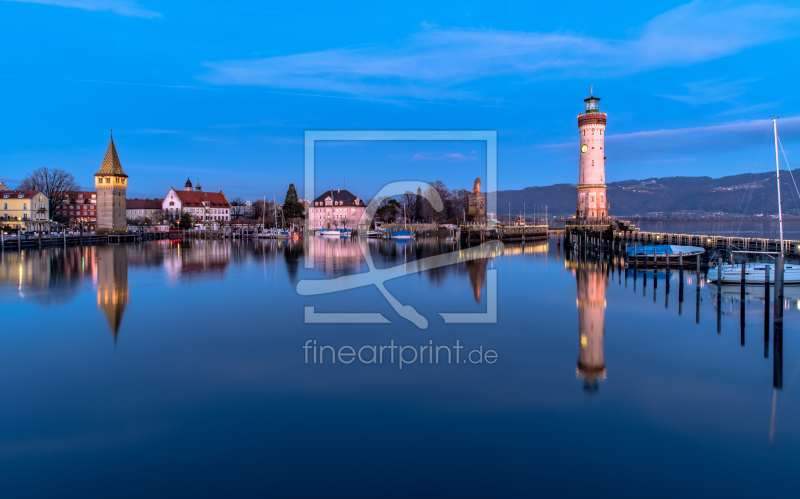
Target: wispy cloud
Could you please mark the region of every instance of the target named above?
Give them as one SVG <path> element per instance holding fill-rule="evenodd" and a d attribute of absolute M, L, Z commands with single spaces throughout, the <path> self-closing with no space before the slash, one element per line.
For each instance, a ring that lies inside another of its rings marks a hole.
<path fill-rule="evenodd" d="M 180 130 L 160 129 L 137 129 L 139 130 L 134 130 L 130 133 L 143 134 L 177 134 L 184 132 Z"/>
<path fill-rule="evenodd" d="M 474 161 L 478 158 L 474 156 L 466 156 L 461 153 L 450 153 L 444 154 L 440 156 L 435 156 L 425 155 L 417 153 L 412 156 L 410 160 L 413 161 L 452 161 L 457 162 L 470 161 Z"/>
<path fill-rule="evenodd" d="M 363 96 L 466 99 L 480 97 L 479 93 L 466 87 L 468 83 L 500 76 L 515 76 L 526 79 L 614 76 L 704 62 L 735 54 L 743 50 L 800 34 L 800 9 L 768 4 L 695 1 L 661 14 L 633 31 L 628 39 L 612 40 L 565 32 L 516 32 L 485 29 L 455 29 L 428 27 L 396 46 L 380 45 L 337 49 L 250 60 L 239 60 L 204 63 L 211 70 L 200 78 L 214 84 L 233 85 L 251 85 L 320 91 Z"/>
<path fill-rule="evenodd" d="M 664 97 L 693 105 L 697 105 L 718 102 L 733 102 L 744 94 L 748 83 L 752 83 L 759 80 L 756 78 L 751 78 L 734 81 L 729 81 L 725 79 L 714 79 L 687 83 L 683 85 L 687 90 L 685 94 L 661 95 Z"/>
<path fill-rule="evenodd" d="M 223 144 L 232 144 L 232 142 L 228 140 L 210 137 L 191 137 L 192 140 L 200 141 L 205 142 L 209 142 Z"/>
<path fill-rule="evenodd" d="M 134 1 L 126 0 L 4 0 L 13 2 L 26 3 L 31 3 L 49 5 L 71 8 L 75 8 L 90 11 L 109 11 L 119 15 L 132 17 L 149 18 L 158 18 L 163 17 L 161 13 L 143 8 Z"/>

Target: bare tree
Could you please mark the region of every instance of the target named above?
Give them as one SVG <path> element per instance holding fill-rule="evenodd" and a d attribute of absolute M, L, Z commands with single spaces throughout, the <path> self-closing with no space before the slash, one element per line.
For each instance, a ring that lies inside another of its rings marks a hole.
<path fill-rule="evenodd" d="M 151 220 L 154 225 L 158 225 L 162 224 L 166 217 L 165 213 L 163 209 L 159 209 L 161 210 L 153 210 L 151 217 Z"/>
<path fill-rule="evenodd" d="M 232 208 L 232 212 L 233 218 L 239 218 L 243 217 L 244 213 L 244 208 L 246 205 L 246 201 L 242 197 L 238 196 L 233 198 L 230 202 Z"/>
<path fill-rule="evenodd" d="M 53 214 L 60 208 L 68 203 L 68 196 L 70 191 L 80 191 L 81 187 L 76 181 L 72 174 L 63 170 L 54 168 L 41 167 L 26 175 L 17 187 L 18 190 L 41 191 L 49 200 L 49 208 L 48 219 L 51 219 Z"/>
<path fill-rule="evenodd" d="M 258 220 L 263 224 L 265 222 L 269 225 L 274 223 L 274 210 L 273 203 L 270 201 L 257 200 L 251 204 L 251 217 Z"/>
<path fill-rule="evenodd" d="M 454 190 L 450 192 L 452 192 L 453 203 L 453 212 L 451 215 L 457 218 L 463 218 L 465 213 L 469 210 L 469 199 L 470 191 L 463 189 Z"/>
<path fill-rule="evenodd" d="M 408 219 L 413 219 L 416 201 L 416 194 L 408 191 L 400 196 L 400 203 L 405 206 L 405 217 Z"/>

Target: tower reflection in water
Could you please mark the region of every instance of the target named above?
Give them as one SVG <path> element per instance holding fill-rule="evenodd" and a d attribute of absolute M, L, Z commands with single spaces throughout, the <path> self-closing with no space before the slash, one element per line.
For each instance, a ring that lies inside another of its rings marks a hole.
<path fill-rule="evenodd" d="M 603 346 L 604 336 L 604 316 L 606 304 L 606 288 L 608 284 L 608 277 L 602 266 L 593 261 L 577 260 L 566 260 L 567 267 L 572 269 L 576 278 L 579 339 L 579 351 L 576 374 L 584 379 L 584 390 L 591 394 L 598 391 L 599 381 L 605 379 L 606 375 Z"/>
<path fill-rule="evenodd" d="M 98 307 L 104 314 L 116 343 L 118 334 L 125 308 L 129 300 L 127 246 L 101 246 L 95 248 L 97 259 L 97 301 Z"/>

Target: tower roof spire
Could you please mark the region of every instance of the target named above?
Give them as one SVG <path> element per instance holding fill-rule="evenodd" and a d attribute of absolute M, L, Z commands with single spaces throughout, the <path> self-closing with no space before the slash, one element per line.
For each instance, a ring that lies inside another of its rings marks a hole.
<path fill-rule="evenodd" d="M 94 175 L 112 175 L 126 177 L 127 176 L 123 170 L 117 153 L 113 139 L 113 129 L 112 134 L 108 148 L 99 171 Z"/>
<path fill-rule="evenodd" d="M 593 97 L 593 85 L 590 85 L 590 96 Z"/>

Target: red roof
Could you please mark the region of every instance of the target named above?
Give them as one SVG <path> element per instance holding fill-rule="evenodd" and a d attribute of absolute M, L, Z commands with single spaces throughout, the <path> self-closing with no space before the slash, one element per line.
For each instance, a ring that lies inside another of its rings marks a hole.
<path fill-rule="evenodd" d="M 34 191 L 10 190 L 8 191 L 2 191 L 2 198 L 28 199 L 29 199 L 36 195 L 40 193 L 40 191 Z"/>
<path fill-rule="evenodd" d="M 223 194 L 219 193 L 199 191 L 175 191 L 184 206 L 189 207 L 202 207 L 206 205 L 203 203 L 209 203 L 208 207 L 217 208 L 230 208 L 230 204 Z"/>
<path fill-rule="evenodd" d="M 162 209 L 163 199 L 150 199 L 144 198 L 146 199 L 133 198 L 135 199 L 126 199 L 126 209 L 137 209 L 141 210 L 146 209 Z"/>

